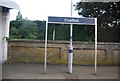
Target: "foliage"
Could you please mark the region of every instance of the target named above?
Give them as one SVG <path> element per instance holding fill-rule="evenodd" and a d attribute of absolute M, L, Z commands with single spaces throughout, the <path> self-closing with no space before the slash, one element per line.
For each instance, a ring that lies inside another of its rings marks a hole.
<path fill-rule="evenodd" d="M 46 21 L 41 21 L 37 20 L 32 22 L 36 23 L 36 25 L 38 29 L 37 35 L 37 39 L 43 39 L 44 41 L 45 37 L 45 33 Z"/>
<path fill-rule="evenodd" d="M 11 26 L 10 33 L 10 37 L 12 38 L 25 39 L 36 39 L 37 37 L 37 32 L 39 32 L 37 27 L 36 24 L 29 20 L 21 19 L 22 20 L 11 21 L 11 25 L 9 26 Z"/>
<path fill-rule="evenodd" d="M 76 9 L 77 11 L 78 9 L 78 14 L 83 16 L 86 17 L 97 17 L 98 21 L 98 41 L 107 41 L 114 42 L 118 42 L 120 41 L 119 36 L 120 28 L 119 24 L 120 20 L 119 18 L 120 10 L 120 2 L 79 2 L 75 5 Z"/>
<path fill-rule="evenodd" d="M 48 27 L 49 25 L 48 30 L 48 38 L 49 40 L 53 40 L 53 31 L 55 31 L 55 40 L 69 40 L 69 25 L 57 24 L 49 24 Z"/>
<path fill-rule="evenodd" d="M 45 38 L 45 31 L 46 21 L 38 21 L 40 20 L 32 21 L 27 19 L 23 19 L 22 16 L 22 15 L 19 11 L 17 17 L 16 15 L 16 20 L 12 21 L 11 20 L 10 27 L 10 38 L 13 39 L 13 38 L 18 39 L 40 39 L 44 40 Z M 70 35 L 70 25 L 68 24 L 64 25 L 66 24 L 49 24 L 48 27 L 48 40 L 53 40 L 53 32 L 55 32 L 55 40 L 69 40 L 70 38 L 69 39 Z M 94 33 L 91 33 L 94 31 L 94 27 L 89 27 L 77 25 L 73 25 L 73 41 L 95 41 L 93 40 L 94 38 Z"/>
<path fill-rule="evenodd" d="M 66 24 L 49 24 L 48 31 L 48 38 L 49 40 L 53 40 L 53 31 L 55 31 L 55 40 L 70 40 L 70 25 Z M 94 26 L 87 26 L 81 25 L 83 26 L 79 25 L 73 25 L 73 41 L 94 41 L 94 32 L 93 34 L 94 30 Z"/>
<path fill-rule="evenodd" d="M 120 2 L 108 2 L 110 3 L 103 2 L 91 2 L 87 3 L 89 2 L 86 2 L 82 3 L 84 2 L 80 2 L 76 4 L 76 10 L 80 11 L 78 13 L 78 14 L 83 16 L 86 17 L 97 17 L 98 19 L 99 24 L 98 22 L 98 24 L 102 27 L 106 27 L 104 28 L 109 27 L 115 27 L 113 26 L 118 27 L 116 26 L 119 18 L 120 11 L 119 7 L 120 9 Z"/>
<path fill-rule="evenodd" d="M 45 26 L 46 22 L 44 21 L 32 21 L 24 19 L 19 20 L 11 21 L 10 26 L 10 38 L 23 39 L 40 39 L 44 40 L 45 38 Z M 48 40 L 53 40 L 53 31 L 55 31 L 55 40 L 69 40 L 70 34 L 70 25 L 66 24 L 68 25 L 60 24 L 49 24 L 48 27 Z M 94 27 L 89 26 L 85 27 L 87 26 L 73 25 L 73 41 L 94 41 Z"/>
<path fill-rule="evenodd" d="M 17 17 L 16 15 L 16 20 L 21 20 L 22 19 L 22 15 L 20 11 L 19 10 Z"/>
<path fill-rule="evenodd" d="M 95 37 L 94 32 L 94 26 L 90 26 L 78 25 L 73 25 L 73 40 L 78 41 L 78 40 L 81 41 L 87 41 L 91 42 L 94 41 L 94 35 Z"/>
<path fill-rule="evenodd" d="M 10 38 L 21 39 L 44 39 L 44 35 L 45 25 L 45 21 L 32 21 L 27 19 L 23 19 L 22 16 L 21 12 L 19 10 L 17 17 L 16 15 L 16 20 L 10 22 Z"/>

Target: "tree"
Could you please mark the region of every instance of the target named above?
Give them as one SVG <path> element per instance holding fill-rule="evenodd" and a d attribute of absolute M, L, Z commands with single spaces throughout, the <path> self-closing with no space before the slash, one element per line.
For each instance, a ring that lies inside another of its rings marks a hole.
<path fill-rule="evenodd" d="M 115 27 L 113 26 L 118 27 L 116 26 L 119 19 L 120 9 L 120 2 L 108 2 L 110 3 L 102 2 L 88 2 L 90 3 L 86 2 L 80 2 L 76 4 L 76 10 L 80 11 L 78 13 L 78 14 L 83 16 L 86 17 L 96 17 L 100 20 L 98 21 L 99 23 L 98 24 L 102 27 Z"/>
<path fill-rule="evenodd" d="M 99 36 L 98 40 L 101 41 L 111 41 L 109 42 L 114 41 L 116 42 L 120 41 L 119 36 L 120 29 L 119 24 L 120 20 L 119 18 L 120 14 L 119 16 L 120 12 L 120 2 L 79 2 L 77 3 L 76 3 L 75 7 L 76 9 L 74 10 L 78 10 L 78 14 L 83 16 L 86 17 L 97 17 L 98 21 L 98 36 L 99 34 L 98 38 Z"/>
<path fill-rule="evenodd" d="M 45 38 L 45 31 L 46 25 L 46 21 L 42 21 L 36 20 L 32 22 L 36 23 L 37 27 L 38 27 L 38 31 L 39 31 L 37 34 L 37 39 L 41 39 L 44 40 Z"/>
<path fill-rule="evenodd" d="M 16 17 L 16 20 L 21 20 L 22 19 L 22 15 L 20 11 L 19 11 Z"/>
<path fill-rule="evenodd" d="M 41 21 L 35 20 L 37 21 L 28 20 L 27 18 L 23 19 L 22 16 L 21 12 L 19 11 L 16 17 L 16 20 L 10 22 L 10 38 L 21 39 L 44 39 L 44 37 L 45 31 L 44 33 L 45 29 L 45 26 L 46 22 L 45 21 Z"/>
<path fill-rule="evenodd" d="M 25 39 L 36 39 L 38 35 L 37 35 L 39 31 L 37 26 L 35 22 L 34 24 L 34 22 L 29 20 L 21 19 L 22 20 L 17 21 L 19 20 L 11 21 L 10 25 L 11 23 L 10 28 L 11 28 L 10 31 L 10 37 L 12 38 Z"/>

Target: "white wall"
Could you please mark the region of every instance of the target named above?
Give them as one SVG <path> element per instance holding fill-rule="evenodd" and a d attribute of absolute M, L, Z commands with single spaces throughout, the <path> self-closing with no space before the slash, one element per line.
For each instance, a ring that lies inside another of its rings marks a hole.
<path fill-rule="evenodd" d="M 0 64 L 2 61 L 2 56 L 3 52 L 2 47 L 2 8 L 0 6 Z"/>
<path fill-rule="evenodd" d="M 1 20 L 0 25 L 0 63 L 2 60 L 2 62 L 6 60 L 7 60 L 7 42 L 5 38 L 3 37 L 9 37 L 9 19 L 10 15 L 9 12 L 4 12 L 1 14 L 0 12 L 1 17 L 0 15 L 0 22 Z"/>
<path fill-rule="evenodd" d="M 0 6 L 0 80 L 2 80 L 2 8 Z"/>
<path fill-rule="evenodd" d="M 5 38 L 3 37 L 10 37 L 9 36 L 9 19 L 10 15 L 8 11 L 7 13 L 3 13 L 2 16 L 3 16 L 2 21 L 2 28 L 3 26 L 2 30 L 3 28 L 2 34 L 3 32 L 2 37 L 3 38 L 5 39 L 3 39 L 3 59 L 4 61 L 7 60 L 7 43 L 6 38 Z"/>
<path fill-rule="evenodd" d="M 2 7 L 0 5 L 0 81 L 2 80 L 2 61 L 3 63 L 6 59 L 7 61 L 7 42 L 5 38 L 3 37 L 9 37 L 9 20 L 10 14 L 8 9 L 7 8 L 3 8 L 6 10 L 4 11 L 2 11 Z"/>

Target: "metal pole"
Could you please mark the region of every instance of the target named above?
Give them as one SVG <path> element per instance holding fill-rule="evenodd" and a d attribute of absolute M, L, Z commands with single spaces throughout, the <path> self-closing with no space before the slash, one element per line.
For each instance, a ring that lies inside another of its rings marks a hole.
<path fill-rule="evenodd" d="M 97 73 L 97 18 L 95 18 L 95 76 Z"/>
<path fill-rule="evenodd" d="M 55 40 L 55 30 L 53 30 L 53 40 Z"/>
<path fill-rule="evenodd" d="M 71 18 L 73 14 L 73 12 L 72 14 L 73 10 L 73 1 L 71 0 Z"/>
<path fill-rule="evenodd" d="M 73 52 L 72 39 L 72 34 L 73 28 L 73 24 L 70 24 L 70 44 L 69 49 L 68 62 L 68 72 L 71 73 L 72 73 L 72 68 L 73 56 Z M 73 4 L 72 0 L 71 1 L 71 18 L 72 16 L 72 8 Z"/>
<path fill-rule="evenodd" d="M 44 62 L 44 73 L 46 73 L 46 68 L 47 56 L 47 37 L 48 25 L 48 21 L 46 21 L 46 28 L 45 41 L 45 49 Z"/>

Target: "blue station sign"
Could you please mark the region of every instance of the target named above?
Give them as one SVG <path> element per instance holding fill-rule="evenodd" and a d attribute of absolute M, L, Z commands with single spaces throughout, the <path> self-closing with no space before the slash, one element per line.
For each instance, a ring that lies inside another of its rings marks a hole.
<path fill-rule="evenodd" d="M 95 25 L 95 18 L 82 18 L 68 17 L 57 17 L 49 16 L 48 19 L 48 23 L 57 23 L 61 24 L 59 23 L 66 24 L 80 24 L 83 25 L 81 24 L 86 25 Z"/>

